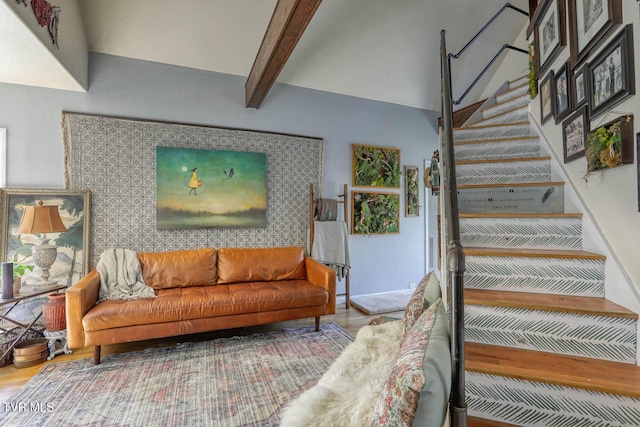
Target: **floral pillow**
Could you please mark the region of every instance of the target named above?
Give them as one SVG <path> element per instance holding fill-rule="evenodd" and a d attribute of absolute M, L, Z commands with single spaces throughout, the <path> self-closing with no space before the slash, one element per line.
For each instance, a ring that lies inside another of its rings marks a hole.
<path fill-rule="evenodd" d="M 403 336 L 405 336 L 423 312 L 425 308 L 424 292 L 432 272 L 421 280 L 409 301 L 405 310 L 404 316 L 404 320 Z"/>
<path fill-rule="evenodd" d="M 374 407 L 372 426 L 411 426 L 418 406 L 418 400 L 425 383 L 423 368 L 423 361 L 429 336 L 436 317 L 436 312 L 441 301 L 439 298 L 435 303 L 430 306 L 418 319 L 403 340 L 399 353 L 392 367 L 384 387 Z"/>

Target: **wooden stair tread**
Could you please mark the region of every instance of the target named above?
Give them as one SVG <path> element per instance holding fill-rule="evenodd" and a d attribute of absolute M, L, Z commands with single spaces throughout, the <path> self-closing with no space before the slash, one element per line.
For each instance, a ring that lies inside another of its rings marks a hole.
<path fill-rule="evenodd" d="M 503 116 L 513 113 L 519 110 L 528 109 L 528 104 L 524 104 L 512 109 L 486 118 L 482 118 L 482 119 L 470 124 L 469 126 L 477 125 L 477 124 Z M 518 98 L 519 97 L 515 97 L 499 104 L 495 104 L 492 106 L 485 109 L 481 110 L 483 112 L 487 111 L 495 107 Z M 462 126 L 465 127 L 467 126 Z"/>
<path fill-rule="evenodd" d="M 520 95 L 519 95 L 500 102 L 488 107 L 481 110 L 483 113 L 491 110 L 501 106 L 504 104 L 511 102 L 515 100 L 523 97 L 529 94 L 525 93 Z M 521 86 L 502 93 L 498 95 L 503 95 L 521 88 L 523 86 Z M 529 103 L 527 102 L 516 109 L 524 108 L 522 107 L 527 107 Z M 499 113 L 501 114 L 495 115 L 498 116 L 504 113 Z M 515 110 L 515 109 L 510 111 L 510 112 Z M 484 119 L 482 120 L 486 120 L 488 119 Z"/>
<path fill-rule="evenodd" d="M 485 128 L 505 127 L 514 126 L 519 126 L 528 125 L 531 123 L 528 121 L 523 121 L 521 122 L 515 122 L 500 124 L 494 124 L 479 126 L 472 126 L 474 125 L 457 128 L 453 128 L 454 132 L 456 130 L 475 130 Z"/>
<path fill-rule="evenodd" d="M 514 425 L 487 419 L 469 416 L 467 419 L 467 426 L 470 427 L 518 427 Z"/>
<path fill-rule="evenodd" d="M 505 158 L 499 159 L 479 160 L 456 161 L 456 165 L 480 164 L 499 163 L 525 162 L 532 161 L 542 161 L 551 160 L 551 156 L 542 156 L 538 157 L 518 158 Z"/>
<path fill-rule="evenodd" d="M 553 384 L 636 398 L 640 398 L 640 367 L 632 364 L 594 359 L 576 356 L 564 355 L 466 342 L 465 347 L 465 367 L 467 371 L 510 377 L 519 379 Z"/>
<path fill-rule="evenodd" d="M 548 311 L 565 312 L 612 317 L 638 319 L 637 314 L 604 298 L 561 295 L 553 294 L 534 293 L 477 289 L 464 289 L 464 304 L 491 306 L 508 307 Z"/>
<path fill-rule="evenodd" d="M 517 137 L 509 137 L 490 139 L 486 139 L 470 140 L 454 142 L 454 146 L 457 145 L 478 144 L 487 143 L 495 143 L 516 141 L 537 140 L 539 139 L 539 136 L 519 136 Z"/>
<path fill-rule="evenodd" d="M 500 256 L 511 257 L 515 256 L 522 257 L 562 258 L 581 259 L 606 260 L 606 256 L 588 251 L 573 249 L 539 249 L 517 248 L 495 248 L 473 247 L 463 247 L 465 255 L 488 256 Z"/>
<path fill-rule="evenodd" d="M 498 213 L 476 214 L 466 214 L 460 213 L 459 216 L 461 218 L 582 218 L 584 214 L 580 213 Z"/>
<path fill-rule="evenodd" d="M 544 186 L 561 186 L 565 185 L 565 182 L 559 181 L 551 181 L 547 182 L 539 182 L 517 183 L 509 183 L 487 184 L 472 184 L 458 185 L 456 189 L 463 189 L 486 188 L 514 187 Z"/>

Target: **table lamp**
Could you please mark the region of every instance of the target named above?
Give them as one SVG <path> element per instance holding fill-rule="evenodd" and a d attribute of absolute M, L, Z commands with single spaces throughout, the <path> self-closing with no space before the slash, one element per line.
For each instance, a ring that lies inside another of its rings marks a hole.
<path fill-rule="evenodd" d="M 45 290 L 57 286 L 57 282 L 48 280 L 50 276 L 49 270 L 55 261 L 57 256 L 57 246 L 50 243 L 50 238 L 46 238 L 46 233 L 66 232 L 67 230 L 62 221 L 59 213 L 58 206 L 45 206 L 43 201 L 39 200 L 37 206 L 25 206 L 23 216 L 15 234 L 42 234 L 37 245 L 33 245 L 32 250 L 33 258 L 35 265 L 41 269 L 41 281 L 33 284 L 33 290 Z"/>

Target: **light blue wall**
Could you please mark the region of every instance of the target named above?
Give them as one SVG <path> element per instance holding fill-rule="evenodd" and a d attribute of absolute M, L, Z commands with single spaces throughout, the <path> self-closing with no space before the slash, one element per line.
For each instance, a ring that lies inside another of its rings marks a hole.
<path fill-rule="evenodd" d="M 244 86 L 246 78 L 100 54 L 90 54 L 89 92 L 81 93 L 6 84 L 0 84 L 0 127 L 7 127 L 8 187 L 63 188 L 63 156 L 60 123 L 61 110 L 278 132 L 323 138 L 325 143 L 324 196 L 334 198 L 341 192 L 343 183 L 351 184 L 351 143 L 360 143 L 401 148 L 402 165 L 416 165 L 423 173 L 423 162 L 437 147 L 437 113 L 428 111 L 285 85 L 276 84 L 260 109 L 245 109 L 244 104 Z M 419 218 L 405 218 L 401 212 L 400 234 L 384 236 L 351 236 L 352 295 L 381 292 L 407 288 L 410 283 L 419 281 L 425 272 L 425 219 L 422 207 Z M 422 190 L 420 203 L 424 206 Z"/>

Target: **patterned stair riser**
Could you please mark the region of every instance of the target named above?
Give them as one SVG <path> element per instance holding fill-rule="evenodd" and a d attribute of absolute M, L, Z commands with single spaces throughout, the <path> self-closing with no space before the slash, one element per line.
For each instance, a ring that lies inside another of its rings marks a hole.
<path fill-rule="evenodd" d="M 490 290 L 554 294 L 593 297 L 604 297 L 604 261 L 600 260 L 560 258 L 539 258 L 484 256 L 469 255 L 465 257 L 465 287 L 469 288 Z"/>
<path fill-rule="evenodd" d="M 515 109 L 523 106 L 527 106 L 530 102 L 530 98 L 528 94 L 525 94 L 495 105 L 486 109 L 482 110 L 482 119 L 488 119 L 495 116 Z"/>
<path fill-rule="evenodd" d="M 515 158 L 526 158 L 537 157 L 540 155 L 539 144 L 539 139 L 518 139 L 495 142 L 472 143 L 466 144 L 455 144 L 455 157 L 457 161 L 491 160 Z"/>
<path fill-rule="evenodd" d="M 469 410 L 469 415 L 522 426 L 570 427 L 606 427 L 610 426 L 633 427 L 640 425 L 640 399 L 529 381 L 484 374 L 475 372 L 466 372 L 466 400 Z"/>
<path fill-rule="evenodd" d="M 500 184 L 542 182 L 551 182 L 551 162 L 548 160 L 523 161 L 509 162 L 481 163 L 467 164 L 456 165 L 456 176 L 458 185 Z"/>
<path fill-rule="evenodd" d="M 506 307 L 488 306 L 465 304 L 465 341 L 524 349 L 535 350 L 561 354 L 573 355 L 635 364 L 636 319 L 610 317 L 564 312 L 555 312 Z"/>
<path fill-rule="evenodd" d="M 517 87 L 511 88 L 506 92 L 498 94 L 495 97 L 496 103 L 502 103 L 514 98 L 520 97 L 523 95 L 528 94 L 529 87 L 528 84 L 524 84 Z"/>
<path fill-rule="evenodd" d="M 458 188 L 458 200 L 460 213 L 476 214 L 489 212 L 494 213 L 560 213 L 564 212 L 563 186 L 550 186 L 543 185 L 539 186 L 503 187 Z"/>
<path fill-rule="evenodd" d="M 528 123 L 523 124 L 509 125 L 497 125 L 486 127 L 479 127 L 457 128 L 453 130 L 453 136 L 454 142 L 491 139 L 518 137 L 526 137 L 531 136 L 532 129 Z"/>
<path fill-rule="evenodd" d="M 581 218 L 509 218 L 500 217 L 496 218 L 460 218 L 461 242 L 463 246 L 472 247 L 481 247 L 536 248 L 559 249 L 582 249 L 582 236 Z"/>
<path fill-rule="evenodd" d="M 529 106 L 525 105 L 518 109 L 509 112 L 476 122 L 471 125 L 477 126 L 493 124 L 497 124 L 528 121 L 528 107 Z"/>

